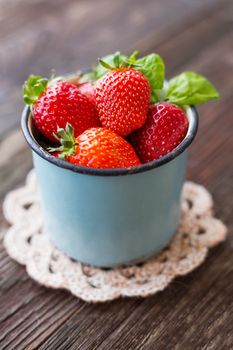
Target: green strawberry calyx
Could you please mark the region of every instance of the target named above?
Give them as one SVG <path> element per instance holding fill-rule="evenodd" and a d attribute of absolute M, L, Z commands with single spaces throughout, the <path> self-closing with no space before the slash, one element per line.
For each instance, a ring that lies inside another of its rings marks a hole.
<path fill-rule="evenodd" d="M 134 51 L 129 57 L 125 56 L 122 56 L 118 50 L 113 56 L 113 60 L 112 64 L 109 63 L 103 59 L 99 58 L 99 63 L 107 70 L 121 69 L 128 68 L 132 68 L 141 67 L 141 65 L 137 64 L 136 63 L 136 59 L 139 53 L 138 51 Z"/>
<path fill-rule="evenodd" d="M 54 136 L 59 142 L 61 146 L 57 147 L 51 147 L 47 149 L 49 153 L 58 152 L 59 152 L 59 156 L 57 156 L 61 159 L 64 159 L 69 156 L 73 155 L 75 153 L 75 149 L 78 144 L 74 136 L 74 130 L 71 124 L 67 123 L 65 129 L 57 127 L 57 134 L 53 134 Z"/>
<path fill-rule="evenodd" d="M 36 102 L 39 96 L 46 90 L 49 80 L 38 75 L 30 75 L 28 78 L 27 82 L 26 80 L 23 86 L 23 97 L 24 103 L 31 106 L 32 105 Z"/>

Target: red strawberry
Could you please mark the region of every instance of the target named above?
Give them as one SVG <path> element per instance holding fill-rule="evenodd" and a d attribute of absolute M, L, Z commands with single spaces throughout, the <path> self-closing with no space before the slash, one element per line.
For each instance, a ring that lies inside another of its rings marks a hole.
<path fill-rule="evenodd" d="M 87 83 L 83 83 L 79 85 L 78 86 L 79 91 L 85 95 L 87 97 L 95 104 L 95 84 L 91 82 L 85 82 Z"/>
<path fill-rule="evenodd" d="M 140 128 L 145 123 L 150 103 L 151 88 L 146 77 L 140 72 L 130 68 L 124 68 L 120 69 L 114 69 L 103 76 L 97 83 L 95 91 L 96 106 L 102 125 L 114 131 L 122 136 L 126 136 L 136 129 Z"/>
<path fill-rule="evenodd" d="M 162 103 L 157 103 L 151 107 L 146 123 L 141 129 L 137 130 L 131 135 L 130 140 L 141 160 L 144 163 L 160 158 L 170 152 L 182 141 L 186 134 L 188 129 L 188 120 L 183 110 L 177 106 L 166 102 L 160 102 Z"/>
<path fill-rule="evenodd" d="M 82 94 L 76 86 L 64 81 L 55 82 L 47 86 L 48 81 L 38 76 L 30 76 L 27 83 L 24 86 L 24 100 L 27 104 L 32 105 L 32 112 L 36 127 L 46 138 L 52 141 L 56 141 L 55 135 L 58 127 L 64 128 L 68 121 L 73 127 L 75 136 L 77 136 L 90 127 L 95 127 L 100 125 L 99 119 L 97 115 L 95 107 L 91 101 L 86 96 Z"/>
<path fill-rule="evenodd" d="M 60 151 L 56 151 L 52 153 L 52 156 L 59 158 L 61 154 L 61 152 Z"/>
<path fill-rule="evenodd" d="M 61 136 L 60 141 L 62 146 L 55 149 L 49 149 L 50 152 L 59 151 L 61 152 L 60 158 L 62 158 L 73 164 L 85 166 L 93 168 L 128 168 L 139 165 L 141 164 L 135 152 L 130 144 L 124 139 L 109 129 L 100 127 L 96 128 L 91 128 L 75 138 L 73 133 L 73 129 L 70 124 L 67 124 L 66 129 L 58 129 L 58 134 Z"/>

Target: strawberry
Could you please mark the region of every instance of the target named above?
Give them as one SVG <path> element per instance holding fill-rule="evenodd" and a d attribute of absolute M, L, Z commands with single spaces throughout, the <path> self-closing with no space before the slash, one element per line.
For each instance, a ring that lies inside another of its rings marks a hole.
<path fill-rule="evenodd" d="M 87 97 L 93 102 L 94 105 L 95 103 L 95 84 L 91 82 L 84 82 L 86 83 L 82 83 L 79 85 L 78 86 L 79 91 L 85 95 Z"/>
<path fill-rule="evenodd" d="M 67 123 L 65 130 L 60 128 L 58 129 L 58 133 L 60 136 L 61 147 L 48 149 L 51 152 L 61 152 L 59 157 L 73 164 L 85 166 L 93 168 L 128 168 L 139 165 L 141 164 L 135 152 L 130 144 L 124 139 L 109 129 L 100 127 L 96 128 L 91 128 L 75 138 L 72 126 Z"/>
<path fill-rule="evenodd" d="M 188 120 L 183 110 L 177 106 L 166 102 L 161 102 L 153 105 L 151 108 L 146 122 L 142 128 L 136 131 L 130 136 L 130 140 L 141 161 L 144 163 L 160 158 L 170 152 L 182 141 L 186 134 L 188 129 Z"/>
<path fill-rule="evenodd" d="M 136 129 L 140 128 L 145 123 L 150 103 L 151 88 L 147 79 L 142 73 L 131 68 L 116 68 L 107 73 L 97 81 L 95 92 L 96 106 L 102 125 L 112 130 L 122 136 L 126 136 Z"/>
<path fill-rule="evenodd" d="M 91 101 L 82 93 L 79 90 L 75 85 L 64 81 L 59 81 L 48 84 L 48 80 L 44 79 L 39 76 L 30 76 L 28 80 L 24 85 L 24 101 L 31 106 L 32 112 L 36 127 L 46 138 L 52 141 L 56 141 L 55 135 L 58 127 L 64 128 L 68 122 L 74 127 L 74 135 L 77 136 L 90 127 L 95 127 L 100 125 L 100 124 L 95 107 Z"/>

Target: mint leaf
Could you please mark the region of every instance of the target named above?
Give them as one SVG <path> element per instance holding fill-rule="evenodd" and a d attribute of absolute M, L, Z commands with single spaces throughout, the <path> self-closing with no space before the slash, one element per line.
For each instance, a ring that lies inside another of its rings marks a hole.
<path fill-rule="evenodd" d="M 153 53 L 149 55 L 136 60 L 136 65 L 141 65 L 141 67 L 135 67 L 135 69 L 139 71 L 146 76 L 149 81 L 151 88 L 152 93 L 151 96 L 151 102 L 153 103 L 158 101 L 159 99 L 157 90 L 161 90 L 163 87 L 164 80 L 165 74 L 165 67 L 164 63 L 162 59 L 158 54 Z"/>
<path fill-rule="evenodd" d="M 117 59 L 117 63 L 121 64 L 122 63 L 127 59 L 127 56 L 123 55 L 118 52 L 111 54 L 101 58 L 101 61 L 103 61 L 110 66 L 114 67 Z M 106 68 L 100 63 L 99 62 L 94 70 L 95 74 L 95 76 L 97 80 L 109 71 L 110 70 Z"/>
<path fill-rule="evenodd" d="M 219 94 L 211 83 L 204 77 L 196 73 L 191 72 L 187 71 L 180 74 L 171 79 L 168 83 L 168 86 L 166 98 L 171 102 L 182 106 L 185 105 L 195 105 L 200 104 L 206 102 L 210 100 L 219 98 Z"/>

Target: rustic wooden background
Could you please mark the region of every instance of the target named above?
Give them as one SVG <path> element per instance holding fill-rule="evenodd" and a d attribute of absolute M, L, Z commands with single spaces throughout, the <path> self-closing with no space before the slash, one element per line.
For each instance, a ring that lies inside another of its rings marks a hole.
<path fill-rule="evenodd" d="M 123 350 L 192 349 L 233 349 L 233 240 L 232 236 L 233 182 L 232 136 L 233 128 L 232 118 L 233 102 L 233 0 L 114 0 L 82 0 L 0 0 L 0 197 L 1 203 L 7 191 L 23 183 L 27 172 L 32 166 L 30 153 L 18 128 L 22 106 L 21 97 L 21 84 L 30 73 L 49 74 L 51 68 L 55 68 L 58 74 L 69 72 L 89 65 L 98 57 L 109 52 L 119 50 L 128 53 L 137 48 L 143 54 L 153 51 L 159 52 L 166 60 L 168 77 L 185 69 L 194 70 L 207 76 L 218 87 L 222 100 L 200 107 L 200 130 L 190 152 L 187 177 L 206 186 L 214 195 L 216 215 L 229 226 L 229 237 L 225 243 L 211 251 L 206 262 L 189 276 L 177 279 L 166 291 L 147 299 L 123 299 L 101 305 L 89 305 L 65 292 L 48 290 L 38 285 L 27 276 L 25 269 L 8 258 L 1 241 L 7 225 L 0 211 L 1 243 L 0 250 L 0 349 L 75 349 Z"/>

